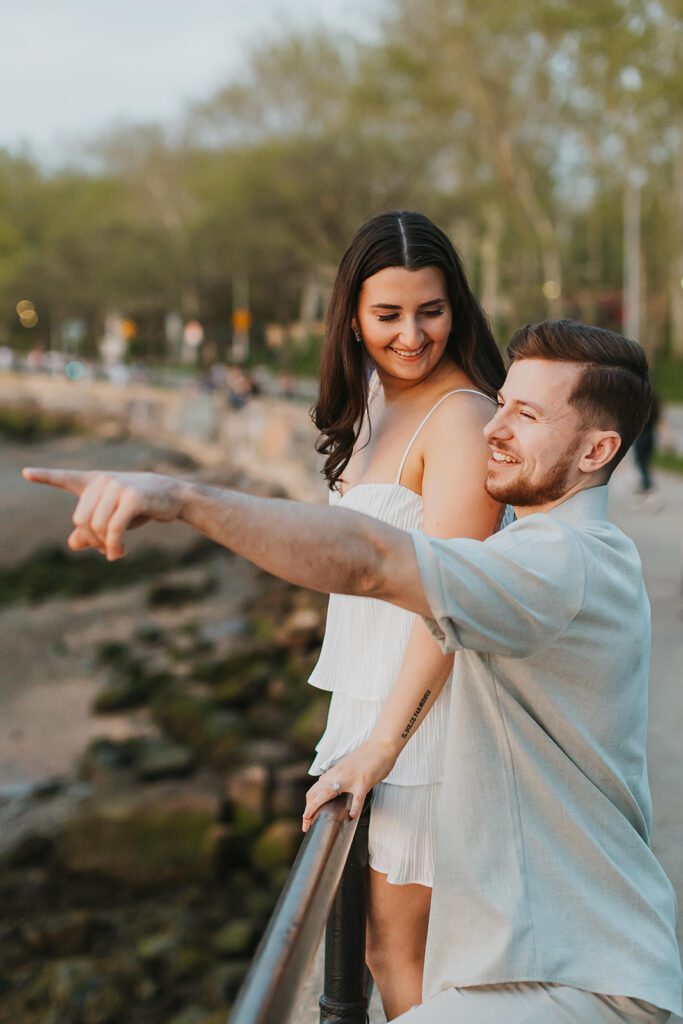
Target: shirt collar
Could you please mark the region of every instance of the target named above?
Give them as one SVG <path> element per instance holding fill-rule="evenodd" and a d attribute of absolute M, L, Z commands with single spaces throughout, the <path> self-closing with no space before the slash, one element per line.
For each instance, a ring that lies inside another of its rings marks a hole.
<path fill-rule="evenodd" d="M 570 523 L 607 518 L 608 488 L 606 484 L 588 488 L 578 492 L 549 510 L 546 514 Z"/>

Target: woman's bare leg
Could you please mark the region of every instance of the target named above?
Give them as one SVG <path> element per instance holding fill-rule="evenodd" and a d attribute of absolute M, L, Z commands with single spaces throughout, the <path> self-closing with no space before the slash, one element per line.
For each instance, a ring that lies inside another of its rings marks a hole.
<path fill-rule="evenodd" d="M 418 884 L 398 885 L 389 883 L 385 874 L 369 869 L 369 894 L 366 959 L 380 994 L 387 1020 L 391 1020 L 421 1002 L 424 958 L 432 888 Z"/>

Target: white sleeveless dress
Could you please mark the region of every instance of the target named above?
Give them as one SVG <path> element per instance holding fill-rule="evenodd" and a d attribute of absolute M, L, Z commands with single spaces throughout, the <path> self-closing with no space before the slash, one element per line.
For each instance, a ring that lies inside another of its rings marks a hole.
<path fill-rule="evenodd" d="M 317 755 L 309 771 L 315 776 L 323 773 L 368 738 L 399 673 L 416 615 L 377 599 L 335 594 L 330 596 L 324 639 L 318 661 L 308 681 L 314 686 L 332 692 L 326 729 L 316 748 Z M 431 887 L 433 882 L 437 799 L 442 773 L 450 690 L 450 679 L 416 732 L 400 754 L 390 774 L 373 790 L 369 837 L 369 864 L 395 884 L 417 883 Z M 453 394 L 470 393 L 492 402 L 483 392 L 460 388 L 445 395 L 430 409 L 413 435 L 403 455 L 394 483 L 361 483 L 350 488 L 344 495 L 330 491 L 330 503 L 372 516 L 402 530 L 423 528 L 423 497 L 400 483 L 405 461 L 421 429 L 439 405 Z"/>

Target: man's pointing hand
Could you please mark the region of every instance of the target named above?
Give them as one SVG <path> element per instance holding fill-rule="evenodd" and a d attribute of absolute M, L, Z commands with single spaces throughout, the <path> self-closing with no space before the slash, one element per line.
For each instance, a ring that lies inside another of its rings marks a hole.
<path fill-rule="evenodd" d="M 179 517 L 182 507 L 182 482 L 169 477 L 146 473 L 110 473 L 38 468 L 27 468 L 23 470 L 23 477 L 30 482 L 46 484 L 65 490 L 77 496 L 78 500 L 73 516 L 74 529 L 68 540 L 69 546 L 75 550 L 94 548 L 111 560 L 124 556 L 123 534 L 127 529 L 137 527 L 152 519 L 167 522 Z"/>

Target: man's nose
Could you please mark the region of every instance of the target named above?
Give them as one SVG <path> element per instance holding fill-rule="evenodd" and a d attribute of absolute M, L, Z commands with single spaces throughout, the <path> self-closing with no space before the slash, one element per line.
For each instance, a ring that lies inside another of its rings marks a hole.
<path fill-rule="evenodd" d="M 510 427 L 506 417 L 504 408 L 500 407 L 489 422 L 485 426 L 483 431 L 485 439 L 489 444 L 496 438 L 509 438 L 511 435 Z"/>

